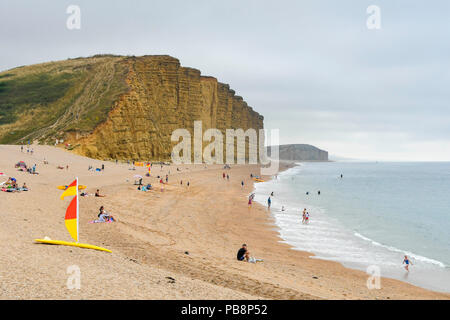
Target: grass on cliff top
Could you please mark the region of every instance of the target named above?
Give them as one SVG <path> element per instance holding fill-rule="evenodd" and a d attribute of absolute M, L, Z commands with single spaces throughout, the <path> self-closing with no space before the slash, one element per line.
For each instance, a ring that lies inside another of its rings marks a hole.
<path fill-rule="evenodd" d="M 17 143 L 23 140 L 33 139 L 39 139 L 40 143 L 53 142 L 55 137 L 61 138 L 60 133 L 69 131 L 90 132 L 99 124 L 105 121 L 109 112 L 120 95 L 126 92 L 128 88 L 126 81 L 127 69 L 125 64 L 119 63 L 119 58 L 106 57 L 94 59 L 91 58 L 57 62 L 12 69 L 0 74 L 0 143 Z"/>
<path fill-rule="evenodd" d="M 65 73 L 52 76 L 48 74 L 42 73 L 29 76 L 25 78 L 18 78 L 7 80 L 0 80 L 0 125 L 14 123 L 17 119 L 21 112 L 25 112 L 31 108 L 41 106 L 45 106 L 57 100 L 63 96 L 72 84 L 73 74 Z M 4 79 L 5 75 L 1 76 Z"/>

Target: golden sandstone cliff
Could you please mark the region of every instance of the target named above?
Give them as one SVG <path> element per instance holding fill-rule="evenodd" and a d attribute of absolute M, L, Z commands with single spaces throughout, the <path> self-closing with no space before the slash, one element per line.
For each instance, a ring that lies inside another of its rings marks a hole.
<path fill-rule="evenodd" d="M 43 64 L 39 72 L 46 72 L 50 65 L 54 71 L 56 65 L 61 64 L 57 69 L 59 73 L 72 82 L 63 97 L 47 103 L 48 108 L 58 109 L 58 101 L 63 100 L 65 110 L 60 112 L 61 116 L 51 121 L 42 121 L 45 125 L 17 138 L 17 142 L 37 139 L 42 143 L 54 143 L 55 139 L 63 139 L 65 144 L 70 144 L 74 152 L 94 158 L 105 159 L 169 160 L 174 143 L 170 140 L 173 130 L 184 127 L 193 135 L 194 121 L 201 120 L 203 125 L 203 132 L 210 128 L 217 128 L 225 134 L 225 129 L 263 129 L 263 117 L 256 112 L 226 84 L 218 82 L 215 78 L 202 76 L 199 70 L 181 66 L 179 60 L 169 56 L 159 56 L 125 57 L 117 56 L 100 56 Z M 23 111 L 14 123 L 3 125 L 3 134 L 20 126 L 24 127 L 28 118 L 23 116 L 31 111 Z M 92 105 L 99 95 L 104 95 L 105 88 L 113 93 Z M 92 78 L 100 78 L 103 73 L 102 79 L 104 83 L 100 87 Z M 80 78 L 84 80 L 83 85 L 76 85 Z M 93 74 L 88 77 L 83 75 L 88 71 Z M 41 115 L 33 110 L 33 116 Z M 105 116 L 98 114 L 101 109 Z M 15 69 L 11 69 L 10 73 L 14 74 Z M 71 86 L 80 88 L 71 90 Z M 0 122 L 0 139 L 2 133 Z M 109 80 L 104 82 L 106 76 Z"/>

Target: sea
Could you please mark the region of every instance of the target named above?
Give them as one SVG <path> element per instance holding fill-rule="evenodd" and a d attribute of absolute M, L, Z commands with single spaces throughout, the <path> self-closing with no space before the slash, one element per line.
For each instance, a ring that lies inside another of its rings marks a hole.
<path fill-rule="evenodd" d="M 450 292 L 450 162 L 350 162 L 314 162 L 298 163 L 293 167 L 280 173 L 271 180 L 255 184 L 255 201 L 267 206 L 267 199 L 273 191 L 271 212 L 282 241 L 291 245 L 294 250 L 307 251 L 316 254 L 311 258 L 337 261 L 347 267 L 365 271 L 369 274 L 379 273 L 382 277 L 394 278 L 422 287 L 442 292 Z M 302 212 L 304 208 L 309 212 L 311 221 L 307 224 L 302 224 Z M 408 273 L 404 268 L 403 261 L 404 255 L 408 255 L 412 264 Z"/>

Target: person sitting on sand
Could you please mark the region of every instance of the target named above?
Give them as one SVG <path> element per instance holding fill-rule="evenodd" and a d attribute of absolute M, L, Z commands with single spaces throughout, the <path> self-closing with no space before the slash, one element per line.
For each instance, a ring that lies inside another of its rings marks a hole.
<path fill-rule="evenodd" d="M 22 187 L 22 191 L 26 191 L 30 190 L 27 186 L 25 182 L 24 183 Z"/>
<path fill-rule="evenodd" d="M 107 212 L 106 211 L 102 205 L 99 210 L 98 219 L 99 217 L 98 222 L 114 222 L 116 221 L 114 217 L 112 216 Z"/>
<path fill-rule="evenodd" d="M 97 191 L 95 193 L 95 197 L 105 197 L 105 195 L 101 195 L 99 189 L 97 189 Z"/>
<path fill-rule="evenodd" d="M 247 249 L 247 245 L 245 244 L 243 244 L 241 248 L 238 250 L 237 255 L 237 260 L 240 261 L 244 261 L 244 260 L 248 262 L 250 253 L 249 252 Z"/>

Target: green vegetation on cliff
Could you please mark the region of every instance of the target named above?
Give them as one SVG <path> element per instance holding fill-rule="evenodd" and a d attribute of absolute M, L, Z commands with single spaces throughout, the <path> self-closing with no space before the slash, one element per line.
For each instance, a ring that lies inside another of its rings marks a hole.
<path fill-rule="evenodd" d="M 106 56 L 93 58 L 69 60 L 16 68 L 0 74 L 0 143 L 17 143 L 23 140 L 38 139 L 43 143 L 50 142 L 62 137 L 61 133 L 73 130 L 82 133 L 90 132 L 99 124 L 106 120 L 108 113 L 119 96 L 128 90 L 125 80 L 126 76 L 126 69 L 115 61 L 120 58 Z"/>

